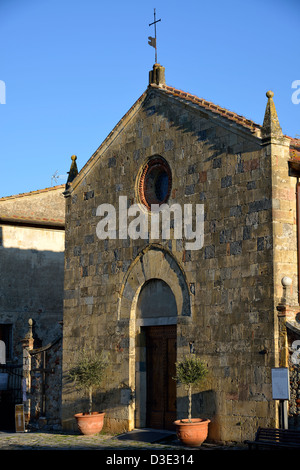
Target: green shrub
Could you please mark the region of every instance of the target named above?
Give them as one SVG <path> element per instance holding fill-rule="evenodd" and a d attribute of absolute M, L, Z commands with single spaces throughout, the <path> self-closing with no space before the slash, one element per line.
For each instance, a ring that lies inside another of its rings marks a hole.
<path fill-rule="evenodd" d="M 68 375 L 70 379 L 74 381 L 75 385 L 77 388 L 85 390 L 89 397 L 89 414 L 92 414 L 92 409 L 93 393 L 95 389 L 99 388 L 103 380 L 104 374 L 108 364 L 107 360 L 102 353 L 98 354 L 94 352 L 83 349 L 80 354 L 80 358 L 74 367 L 70 370 Z"/>
<path fill-rule="evenodd" d="M 191 422 L 192 398 L 192 387 L 200 383 L 207 375 L 208 371 L 204 363 L 200 359 L 195 356 L 191 354 L 191 355 L 186 356 L 184 360 L 176 363 L 176 376 L 174 379 L 186 386 L 188 391 L 189 404 L 188 413 L 188 418 Z"/>

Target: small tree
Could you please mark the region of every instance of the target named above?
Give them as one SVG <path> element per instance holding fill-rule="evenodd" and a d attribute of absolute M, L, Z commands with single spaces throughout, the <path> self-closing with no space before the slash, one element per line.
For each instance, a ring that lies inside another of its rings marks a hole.
<path fill-rule="evenodd" d="M 188 391 L 189 404 L 188 413 L 188 419 L 191 423 L 192 399 L 192 388 L 206 377 L 208 371 L 204 363 L 200 359 L 192 355 L 188 355 L 190 356 L 186 356 L 184 360 L 176 363 L 176 376 L 174 379 L 178 381 L 186 386 Z"/>
<path fill-rule="evenodd" d="M 93 394 L 94 390 L 100 386 L 104 376 L 105 369 L 107 368 L 108 364 L 107 360 L 104 358 L 103 353 L 99 354 L 83 349 L 81 353 L 80 358 L 77 363 L 69 372 L 69 378 L 74 381 L 78 388 L 86 391 L 88 395 L 89 399 L 89 408 L 88 413 L 91 414 L 92 410 Z"/>

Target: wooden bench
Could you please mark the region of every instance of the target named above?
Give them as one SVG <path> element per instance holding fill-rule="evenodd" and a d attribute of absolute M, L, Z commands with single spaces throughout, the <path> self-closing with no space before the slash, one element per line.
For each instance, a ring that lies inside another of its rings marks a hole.
<path fill-rule="evenodd" d="M 245 440 L 245 443 L 248 444 L 250 450 L 253 448 L 258 449 L 256 448 L 260 447 L 287 448 L 292 449 L 298 448 L 300 451 L 300 431 L 296 430 L 283 429 L 275 428 L 265 428 L 259 427 L 256 433 L 254 441 Z"/>

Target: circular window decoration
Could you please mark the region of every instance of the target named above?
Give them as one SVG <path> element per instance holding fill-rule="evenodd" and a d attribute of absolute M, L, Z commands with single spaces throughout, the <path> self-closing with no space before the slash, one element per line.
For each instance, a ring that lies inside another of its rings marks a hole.
<path fill-rule="evenodd" d="M 170 194 L 172 181 L 170 168 L 167 162 L 161 157 L 154 157 L 148 161 L 143 170 L 139 182 L 139 194 L 141 202 L 150 210 L 152 204 L 158 204 L 160 205 L 164 203 L 168 200 Z"/>

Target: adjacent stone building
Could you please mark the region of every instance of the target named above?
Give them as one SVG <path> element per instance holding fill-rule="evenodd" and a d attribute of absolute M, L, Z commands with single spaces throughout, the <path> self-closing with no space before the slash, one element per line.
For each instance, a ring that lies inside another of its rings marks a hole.
<path fill-rule="evenodd" d="M 191 353 L 199 355 L 209 368 L 208 380 L 193 395 L 193 415 L 210 418 L 209 439 L 216 441 L 242 441 L 253 436 L 258 426 L 279 426 L 278 402 L 272 399 L 271 369 L 275 367 L 287 367 L 299 332 L 298 266 L 297 231 L 298 220 L 296 191 L 300 166 L 300 141 L 282 134 L 271 91 L 267 93 L 263 126 L 205 100 L 166 85 L 163 66 L 155 64 L 149 76 L 149 86 L 78 173 L 74 156 L 66 190 L 66 234 L 64 303 L 62 424 L 66 428 L 74 427 L 73 413 L 83 411 L 84 399 L 67 380 L 67 372 L 79 355 L 82 347 L 105 351 L 110 363 L 102 389 L 95 394 L 95 408 L 106 412 L 105 427 L 118 431 L 140 427 L 172 428 L 173 420 L 187 416 L 186 390 L 173 380 L 176 361 Z M 155 226 L 158 213 L 150 210 L 152 204 L 165 204 L 166 214 L 172 214 L 164 227 Z M 292 280 L 281 284 L 284 277 Z M 189 216 L 193 213 L 193 226 Z"/>
<path fill-rule="evenodd" d="M 63 195 L 64 184 L 41 190 L 0 198 L 0 339 L 5 345 L 5 358 L 0 363 L 0 374 L 9 374 L 8 384 L 4 387 L 0 385 L 1 429 L 14 426 L 14 404 L 21 404 L 25 406 L 26 421 L 37 424 L 41 417 L 46 424 L 60 425 L 61 384 L 61 355 L 63 302 L 65 199 Z M 42 369 L 48 369 L 45 374 Z"/>

